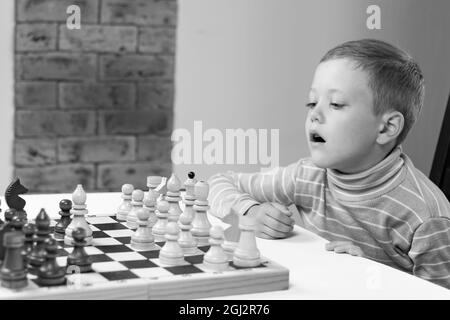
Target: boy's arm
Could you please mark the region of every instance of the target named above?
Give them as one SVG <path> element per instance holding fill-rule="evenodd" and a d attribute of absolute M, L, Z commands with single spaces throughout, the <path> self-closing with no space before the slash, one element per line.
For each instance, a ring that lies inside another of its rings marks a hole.
<path fill-rule="evenodd" d="M 411 249 L 408 254 L 414 263 L 413 272 L 415 275 L 450 289 L 450 219 L 445 217 L 435 217 L 428 220 L 418 227 L 414 234 Z"/>
<path fill-rule="evenodd" d="M 246 214 L 256 216 L 259 223 L 259 229 L 256 235 L 266 238 L 282 238 L 292 231 L 294 221 L 290 216 L 289 210 L 269 204 L 274 202 L 286 205 L 294 204 L 295 182 L 301 160 L 296 163 L 292 164 L 287 167 L 278 167 L 268 172 L 247 174 L 248 173 L 237 173 L 231 172 L 213 175 L 209 180 L 210 186 L 210 203 L 211 207 L 210 212 L 221 219 L 225 219 L 233 211 L 240 216 Z"/>
<path fill-rule="evenodd" d="M 294 203 L 295 181 L 300 163 L 299 161 L 286 167 L 278 167 L 263 173 L 240 173 L 230 172 L 213 175 L 209 180 L 210 188 L 210 199 L 211 213 L 219 218 L 223 218 L 229 214 L 232 210 L 241 215 L 246 213 L 252 206 L 267 202 L 275 202 L 283 204 L 287 206 Z"/>

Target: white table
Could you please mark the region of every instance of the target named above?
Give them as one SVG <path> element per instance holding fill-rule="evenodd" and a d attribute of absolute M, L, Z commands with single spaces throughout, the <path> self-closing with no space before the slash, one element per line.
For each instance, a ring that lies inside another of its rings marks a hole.
<path fill-rule="evenodd" d="M 258 239 L 257 243 L 262 255 L 290 269 L 290 286 L 288 290 L 222 297 L 216 299 L 249 299 L 253 300 L 270 299 L 431 299 L 450 299 L 450 290 L 444 288 L 416 277 L 368 259 L 326 251 L 324 248 L 326 240 L 308 231 L 296 226 L 292 237 L 281 240 L 270 240 Z M 71 194 L 50 194 L 46 195 L 22 195 L 27 202 L 25 208 L 29 219 L 33 219 L 42 207 L 53 218 L 57 218 L 59 209 L 58 205 L 60 200 L 66 198 L 71 200 Z M 112 215 L 121 201 L 120 193 L 88 193 L 87 198 L 87 208 L 89 212 L 98 215 Z M 8 207 L 1 197 L 2 219 L 4 211 Z M 222 223 L 214 217 L 210 217 L 211 223 Z"/>

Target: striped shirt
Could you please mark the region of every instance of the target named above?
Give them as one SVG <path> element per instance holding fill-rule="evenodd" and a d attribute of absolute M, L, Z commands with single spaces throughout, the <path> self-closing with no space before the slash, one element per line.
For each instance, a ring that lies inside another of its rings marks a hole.
<path fill-rule="evenodd" d="M 309 158 L 302 159 L 286 167 L 279 167 L 264 173 L 237 173 L 231 172 L 213 175 L 210 179 L 210 195 L 211 213 L 222 219 L 233 211 L 242 215 L 253 205 L 265 202 L 277 202 L 288 206 L 295 204 L 300 214 L 299 220 L 302 227 L 309 230 L 330 241 L 350 241 L 361 248 L 365 257 L 405 271 L 450 289 L 450 204 L 440 189 L 415 167 L 407 155 L 403 153 L 401 147 L 397 147 L 383 160 L 373 167 L 363 172 L 354 174 L 344 174 L 332 169 L 325 169 L 315 166 Z"/>

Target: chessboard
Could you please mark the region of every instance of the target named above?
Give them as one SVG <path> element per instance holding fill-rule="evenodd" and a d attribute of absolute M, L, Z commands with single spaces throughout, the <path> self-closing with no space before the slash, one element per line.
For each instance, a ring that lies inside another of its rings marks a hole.
<path fill-rule="evenodd" d="M 28 284 L 25 288 L 16 290 L 0 287 L 0 299 L 191 299 L 280 290 L 288 288 L 289 273 L 288 269 L 263 257 L 259 266 L 251 268 L 238 268 L 230 261 L 228 270 L 220 272 L 212 272 L 203 266 L 203 257 L 209 246 L 198 247 L 197 252 L 184 257 L 185 264 L 174 266 L 164 266 L 158 259 L 160 249 L 164 243 L 156 241 L 157 249 L 148 251 L 138 251 L 131 248 L 130 242 L 133 231 L 123 222 L 118 221 L 115 215 L 109 216 L 96 216 L 90 213 L 86 218 L 93 232 L 93 244 L 84 248 L 92 260 L 92 272 L 68 274 L 66 284 L 54 287 L 40 286 L 36 281 L 36 276 L 28 275 Z M 72 246 L 65 245 L 63 241 L 58 241 L 59 246 L 57 262 L 61 266 L 65 266 L 68 254 L 73 250 Z M 51 225 L 55 225 L 58 220 L 52 220 Z"/>
<path fill-rule="evenodd" d="M 109 214 L 97 214 L 87 209 L 86 200 L 89 196 L 79 184 L 72 195 L 73 206 L 71 200 L 63 199 L 59 202 L 60 219 L 51 218 L 43 208 L 35 218 L 27 221 L 26 201 L 18 196 L 28 191 L 17 178 L 8 188 L 4 195 L 9 208 L 5 213 L 5 222 L 0 228 L 0 255 L 3 260 L 0 270 L 0 299 L 193 299 L 282 290 L 289 287 L 289 270 L 261 255 L 257 249 L 254 231 L 254 220 L 247 217 L 239 217 L 240 241 L 230 241 L 225 245 L 226 238 L 222 227 L 213 225 L 207 220 L 209 185 L 203 181 L 196 181 L 192 172 L 185 184 L 186 193 L 183 201 L 180 196 L 181 181 L 174 175 L 167 181 L 161 182 L 161 177 L 149 176 L 147 184 L 149 188 L 147 194 L 129 184 L 122 186 L 122 203 Z"/>

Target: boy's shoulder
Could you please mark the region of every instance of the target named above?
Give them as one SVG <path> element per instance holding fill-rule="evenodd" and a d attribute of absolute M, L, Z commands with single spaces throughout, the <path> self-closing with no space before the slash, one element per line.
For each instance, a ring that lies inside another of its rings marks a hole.
<path fill-rule="evenodd" d="M 424 220 L 436 217 L 446 217 L 450 218 L 450 204 L 444 193 L 421 171 L 415 167 L 411 159 L 406 154 L 402 154 L 406 171 L 406 177 L 400 185 L 399 188 L 403 191 L 412 195 L 417 200 L 411 202 L 411 206 L 418 201 L 418 202 L 423 204 L 425 211 L 420 213 L 423 217 Z"/>

